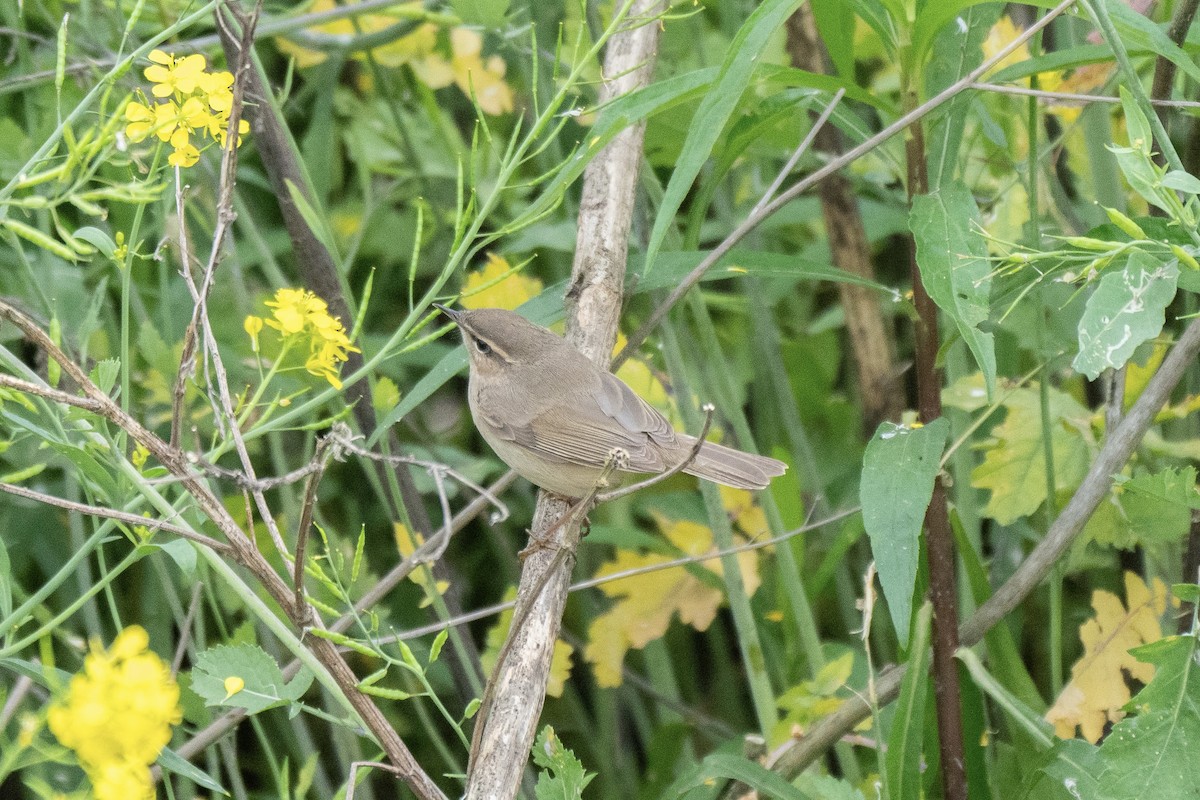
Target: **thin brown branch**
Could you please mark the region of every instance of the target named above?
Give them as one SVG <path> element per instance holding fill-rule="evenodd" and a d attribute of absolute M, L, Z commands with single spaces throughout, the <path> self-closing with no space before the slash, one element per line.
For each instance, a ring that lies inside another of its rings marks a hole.
<path fill-rule="evenodd" d="M 102 507 L 68 500 L 17 485 L 0 482 L 0 491 L 44 504 L 61 508 L 85 515 L 110 519 L 130 525 L 145 528 L 151 533 L 162 530 L 203 545 L 223 554 L 228 554 L 233 550 L 229 545 L 197 532 L 162 520 L 145 517 L 130 513 Z"/>
<path fill-rule="evenodd" d="M 301 507 L 300 519 L 298 524 L 293 569 L 294 602 L 298 608 L 305 603 L 304 578 L 304 568 L 306 557 L 306 546 L 315 510 L 317 490 L 332 452 L 333 443 L 332 436 L 325 436 L 318 441 L 312 460 L 315 468 L 309 477 Z"/>

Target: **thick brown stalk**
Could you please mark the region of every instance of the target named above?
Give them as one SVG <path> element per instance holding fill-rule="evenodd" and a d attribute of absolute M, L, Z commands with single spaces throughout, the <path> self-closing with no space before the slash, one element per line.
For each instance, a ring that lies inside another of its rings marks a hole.
<path fill-rule="evenodd" d="M 844 310 L 850 347 L 853 351 L 866 431 L 873 431 L 883 420 L 898 420 L 904 406 L 892 333 L 882 311 L 879 293 L 869 288 L 842 282 L 837 284 L 841 304 Z M 832 263 L 844 271 L 875 281 L 870 245 L 852 183 L 841 173 L 833 173 L 817 186 Z M 822 75 L 828 71 L 827 53 L 818 33 L 810 4 L 803 4 L 788 21 L 786 46 L 793 64 L 810 72 Z M 836 125 L 823 125 L 814 139 L 815 149 L 827 155 L 838 155 L 844 151 L 843 137 Z"/>
<path fill-rule="evenodd" d="M 942 478 L 938 474 L 925 516 L 926 546 L 933 611 L 933 672 L 943 794 L 949 800 L 967 800 L 967 793 L 958 670 L 955 653 L 959 649 L 955 554 L 947 504 L 948 500 Z M 941 393 L 942 381 L 936 358 L 939 350 L 938 308 L 924 287 L 916 257 L 915 242 L 910 238 L 910 272 L 917 316 L 915 335 L 915 357 L 919 414 L 926 424 L 942 416 Z M 928 175 L 922 123 L 918 122 L 912 126 L 906 145 L 909 201 L 929 191 Z"/>
<path fill-rule="evenodd" d="M 569 506 L 559 498 L 541 492 L 531 531 L 554 531 L 552 544 L 532 550 L 525 561 L 519 586 L 512 630 L 488 687 L 477 724 L 466 795 L 473 800 L 503 800 L 516 795 L 531 750 L 545 696 L 553 648 L 559 632 L 580 533 L 578 520 L 558 524 Z M 575 259 L 567 302 L 567 338 L 597 364 L 608 366 L 617 331 L 626 266 L 627 243 L 643 150 L 644 124 L 623 130 L 589 165 L 584 176 Z M 661 31 L 654 19 L 665 7 L 661 0 L 637 0 L 630 11 L 628 28 L 610 39 L 604 62 L 604 75 L 617 76 L 603 84 L 600 99 L 602 103 L 649 84 Z"/>

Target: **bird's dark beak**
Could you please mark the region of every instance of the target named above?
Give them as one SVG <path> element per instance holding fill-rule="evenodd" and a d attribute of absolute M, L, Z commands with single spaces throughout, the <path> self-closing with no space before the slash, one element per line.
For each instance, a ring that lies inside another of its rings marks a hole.
<path fill-rule="evenodd" d="M 462 312 L 457 311 L 439 303 L 436 302 L 431 304 L 453 322 L 458 323 Z"/>

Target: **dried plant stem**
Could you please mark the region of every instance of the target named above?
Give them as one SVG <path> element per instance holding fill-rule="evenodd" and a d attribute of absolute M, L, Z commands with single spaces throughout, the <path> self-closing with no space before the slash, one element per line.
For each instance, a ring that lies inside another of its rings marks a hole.
<path fill-rule="evenodd" d="M 516 795 L 533 742 L 544 699 L 553 649 L 559 631 L 580 532 L 578 521 L 558 528 L 554 550 L 539 549 L 524 560 L 518 594 L 518 607 L 527 607 L 525 623 L 511 627 L 505 646 L 508 654 L 489 681 L 488 691 L 494 698 L 488 720 L 479 722 L 465 796 L 473 800 L 505 800 Z M 584 176 L 575 261 L 568 296 L 567 339 L 596 363 L 607 366 L 616 337 L 617 321 L 622 303 L 629 232 L 643 147 L 644 123 L 623 130 L 588 166 Z M 657 23 L 624 28 L 608 41 L 603 74 L 615 77 L 602 84 L 600 104 L 648 84 L 661 32 Z M 568 503 L 543 491 L 539 496 L 532 529 L 547 532 L 568 512 Z M 666 5 L 660 0 L 635 0 L 630 12 L 630 22 L 654 20 Z"/>

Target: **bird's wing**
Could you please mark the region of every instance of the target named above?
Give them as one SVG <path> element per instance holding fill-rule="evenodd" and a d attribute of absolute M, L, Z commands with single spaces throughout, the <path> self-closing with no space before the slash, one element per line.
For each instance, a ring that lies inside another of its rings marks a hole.
<path fill-rule="evenodd" d="M 497 424 L 496 420 L 488 419 L 497 435 L 533 451 L 546 460 L 586 466 L 602 466 L 614 448 L 624 451 L 629 457 L 628 472 L 659 472 L 675 465 L 664 460 L 663 445 L 669 452 L 675 449 L 676 434 L 668 420 L 611 373 L 601 373 L 591 386 L 581 386 L 553 406 L 537 414 L 522 424 Z"/>

